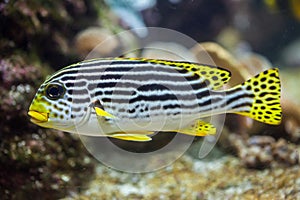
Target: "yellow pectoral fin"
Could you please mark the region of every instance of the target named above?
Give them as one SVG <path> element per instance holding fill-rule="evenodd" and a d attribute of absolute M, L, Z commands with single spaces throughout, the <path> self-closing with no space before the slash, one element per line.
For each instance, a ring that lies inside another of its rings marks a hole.
<path fill-rule="evenodd" d="M 94 107 L 95 110 L 97 115 L 102 117 L 115 118 L 117 118 L 115 116 L 109 113 L 98 107 Z"/>
<path fill-rule="evenodd" d="M 119 133 L 117 134 L 109 135 L 108 137 L 124 140 L 130 141 L 134 141 L 143 142 L 150 141 L 153 139 L 150 137 L 145 135 L 137 134 L 129 134 L 123 133 Z"/>
<path fill-rule="evenodd" d="M 177 130 L 177 132 L 181 132 L 179 133 L 195 136 L 201 136 L 212 135 L 216 133 L 216 129 L 213 125 L 203 121 L 197 120 L 194 124 L 184 129 Z"/>

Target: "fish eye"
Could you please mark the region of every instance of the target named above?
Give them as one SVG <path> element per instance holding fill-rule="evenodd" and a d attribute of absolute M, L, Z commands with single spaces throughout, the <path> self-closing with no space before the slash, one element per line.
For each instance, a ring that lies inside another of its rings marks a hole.
<path fill-rule="evenodd" d="M 48 86 L 47 84 L 46 90 L 46 94 L 47 98 L 52 100 L 56 100 L 60 98 L 64 95 L 65 91 L 65 89 L 62 85 L 58 84 L 49 84 Z"/>

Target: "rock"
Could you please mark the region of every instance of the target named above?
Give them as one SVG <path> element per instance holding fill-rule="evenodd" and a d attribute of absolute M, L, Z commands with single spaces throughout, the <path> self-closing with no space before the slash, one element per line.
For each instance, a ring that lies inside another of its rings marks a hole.
<path fill-rule="evenodd" d="M 125 31 L 117 33 L 114 33 L 107 29 L 99 27 L 90 27 L 80 32 L 79 32 L 75 38 L 75 47 L 78 53 L 85 59 L 99 58 L 108 57 L 114 57 L 127 56 L 136 57 L 134 51 L 137 49 L 136 44 L 136 39 L 133 34 L 129 31 Z"/>
<path fill-rule="evenodd" d="M 283 65 L 293 67 L 298 67 L 300 64 L 300 44 L 300 38 L 297 39 L 293 41 L 284 48 L 281 53 L 281 57 L 280 60 Z"/>
<path fill-rule="evenodd" d="M 97 27 L 90 27 L 78 33 L 75 39 L 75 43 L 76 49 L 80 54 L 84 56 L 91 52 L 95 48 L 96 53 L 99 54 L 99 57 L 105 57 L 109 55 L 120 45 L 117 37 L 114 37 L 114 34 L 108 30 L 103 28 Z M 98 45 L 101 45 L 101 47 L 97 48 Z"/>
<path fill-rule="evenodd" d="M 66 199 L 124 199 L 128 198 L 139 199 L 222 199 L 296 199 L 300 194 L 299 190 L 300 184 L 300 175 L 299 164 L 292 167 L 284 168 L 277 167 L 258 170 L 248 169 L 243 166 L 238 158 L 231 156 L 226 156 L 215 160 L 205 161 L 191 158 L 187 155 L 183 155 L 170 166 L 150 173 L 134 174 L 125 173 L 101 166 L 97 167 L 97 174 L 87 190 L 78 195 L 74 195 Z"/>

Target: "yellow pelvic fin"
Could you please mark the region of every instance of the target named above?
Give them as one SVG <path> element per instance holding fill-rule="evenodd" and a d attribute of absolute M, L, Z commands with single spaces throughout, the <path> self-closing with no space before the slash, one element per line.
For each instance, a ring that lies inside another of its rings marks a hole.
<path fill-rule="evenodd" d="M 120 133 L 116 133 L 118 134 L 109 135 L 108 137 L 124 140 L 131 141 L 135 141 L 142 142 L 151 141 L 152 139 L 152 138 L 146 135 L 140 134 L 134 134 Z"/>
<path fill-rule="evenodd" d="M 159 64 L 169 66 L 177 70 L 181 73 L 187 73 L 191 74 L 191 78 L 193 78 L 205 81 L 209 89 L 217 89 L 228 82 L 231 76 L 231 73 L 225 69 L 220 68 L 218 67 L 205 64 L 192 63 L 190 62 L 178 61 L 160 60 L 156 59 L 136 58 L 119 58 L 117 59 L 122 60 L 126 59 L 144 62 L 148 62 L 154 64 Z"/>
<path fill-rule="evenodd" d="M 102 117 L 115 118 L 117 118 L 115 116 L 109 113 L 98 107 L 94 107 L 95 110 L 97 115 Z"/>
<path fill-rule="evenodd" d="M 195 136 L 201 136 L 212 135 L 216 133 L 216 129 L 213 125 L 203 121 L 199 120 L 197 120 L 194 124 L 188 127 L 183 129 L 177 130 L 175 131 L 184 134 Z"/>
<path fill-rule="evenodd" d="M 259 74 L 240 85 L 236 86 L 233 90 L 240 87 L 244 87 L 244 90 L 252 92 L 253 96 L 253 103 L 250 111 L 246 111 L 238 112 L 237 113 L 242 115 L 247 116 L 256 120 L 262 122 L 275 125 L 280 124 L 282 115 L 281 107 L 280 102 L 280 95 L 281 89 L 279 76 L 278 69 L 269 69 Z"/>

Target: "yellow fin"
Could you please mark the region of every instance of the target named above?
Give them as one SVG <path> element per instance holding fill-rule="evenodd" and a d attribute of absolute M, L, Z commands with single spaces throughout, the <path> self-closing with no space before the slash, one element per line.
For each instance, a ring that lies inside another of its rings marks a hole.
<path fill-rule="evenodd" d="M 97 115 L 102 117 L 115 118 L 117 118 L 115 116 L 109 113 L 98 107 L 94 107 L 95 110 Z"/>
<path fill-rule="evenodd" d="M 280 124 L 282 115 L 281 107 L 280 102 L 280 95 L 281 89 L 279 76 L 278 69 L 270 69 L 261 73 L 250 79 L 244 83 L 235 87 L 236 88 L 240 87 L 244 87 L 246 91 L 251 91 L 254 97 L 253 104 L 250 111 L 246 112 L 239 112 L 237 113 L 254 119 L 258 121 L 266 123 L 275 125 Z"/>
<path fill-rule="evenodd" d="M 175 131 L 184 134 L 195 136 L 201 136 L 212 135 L 216 133 L 216 129 L 213 125 L 203 121 L 199 120 L 197 120 L 194 124 L 186 128 Z"/>
<path fill-rule="evenodd" d="M 228 82 L 231 76 L 230 72 L 224 69 L 214 66 L 207 65 L 187 62 L 167 61 L 163 60 L 149 60 L 149 62 L 150 62 L 167 65 L 178 68 L 179 72 L 181 70 L 186 70 L 187 72 L 191 72 L 195 77 L 199 77 L 199 79 L 203 78 L 206 83 L 208 88 L 217 89 Z"/>
<path fill-rule="evenodd" d="M 195 79 L 200 79 L 202 78 L 206 83 L 208 88 L 213 89 L 217 89 L 228 82 L 231 76 L 231 73 L 225 69 L 220 68 L 216 66 L 210 66 L 212 65 L 194 63 L 182 61 L 177 61 L 161 60 L 157 59 L 135 58 L 118 58 L 118 60 L 123 60 L 125 59 L 151 63 L 156 64 L 166 65 L 174 68 L 177 70 L 181 73 L 192 73 L 191 78 L 195 77 Z"/>
<path fill-rule="evenodd" d="M 123 140 L 131 141 L 135 141 L 142 142 L 151 141 L 152 139 L 152 138 L 146 135 L 140 134 L 132 134 L 122 133 L 118 133 L 116 134 L 111 135 L 107 136 L 110 137 Z"/>

